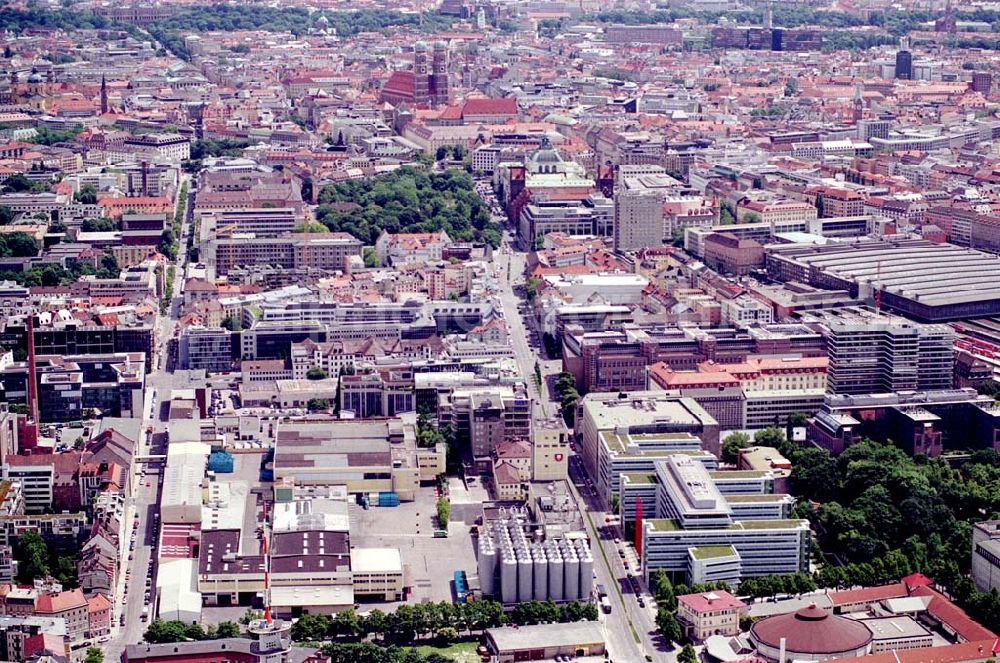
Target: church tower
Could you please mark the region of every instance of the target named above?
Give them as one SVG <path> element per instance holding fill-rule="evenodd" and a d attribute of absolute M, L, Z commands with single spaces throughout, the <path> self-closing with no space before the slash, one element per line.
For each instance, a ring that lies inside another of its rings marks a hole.
<path fill-rule="evenodd" d="M 431 79 L 428 67 L 427 52 L 427 47 L 424 42 L 420 41 L 414 45 L 413 92 L 413 99 L 415 104 L 426 104 L 430 102 L 430 83 Z"/>
<path fill-rule="evenodd" d="M 101 114 L 107 114 L 109 111 L 108 95 L 107 90 L 106 79 L 103 75 L 102 78 L 100 92 L 100 104 Z"/>
<path fill-rule="evenodd" d="M 430 89 L 431 101 L 434 105 L 447 105 L 450 99 L 450 95 L 448 75 L 448 48 L 446 43 L 442 41 L 434 42 L 432 58 L 432 73 Z"/>

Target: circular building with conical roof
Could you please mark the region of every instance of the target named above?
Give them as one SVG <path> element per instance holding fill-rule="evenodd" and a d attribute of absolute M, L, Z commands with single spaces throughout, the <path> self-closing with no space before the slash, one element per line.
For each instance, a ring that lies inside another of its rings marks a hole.
<path fill-rule="evenodd" d="M 753 624 L 750 630 L 750 639 L 757 651 L 762 657 L 779 662 L 795 660 L 808 661 L 858 657 L 870 653 L 873 634 L 864 623 L 829 613 L 814 604 L 794 612 L 765 618 Z"/>

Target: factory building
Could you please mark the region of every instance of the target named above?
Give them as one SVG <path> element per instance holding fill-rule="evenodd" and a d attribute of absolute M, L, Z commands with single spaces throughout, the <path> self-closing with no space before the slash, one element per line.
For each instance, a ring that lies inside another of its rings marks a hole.
<path fill-rule="evenodd" d="M 798 244 L 772 245 L 767 248 L 766 267 L 771 278 L 783 281 L 797 281 L 828 290 L 845 290 L 853 297 L 874 302 L 875 292 L 879 293 L 881 306 L 921 321 L 940 322 L 1000 314 L 1000 287 L 993 276 L 1000 265 L 1000 257 L 967 248 L 920 239 L 880 239 L 851 242 L 831 242 L 824 245 Z"/>
<path fill-rule="evenodd" d="M 526 514 L 515 509 L 503 510 L 499 519 L 488 523 L 479 541 L 478 564 L 481 589 L 484 596 L 490 596 L 507 604 L 532 601 L 568 601 L 583 600 L 589 597 L 592 589 L 594 564 L 593 556 L 586 538 L 551 538 L 543 542 L 529 538 Z"/>

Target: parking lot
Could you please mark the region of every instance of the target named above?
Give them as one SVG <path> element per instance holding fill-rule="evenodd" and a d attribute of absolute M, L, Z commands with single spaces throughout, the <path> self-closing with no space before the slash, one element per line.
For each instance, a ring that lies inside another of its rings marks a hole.
<path fill-rule="evenodd" d="M 436 527 L 436 496 L 433 488 L 421 488 L 415 502 L 403 502 L 397 507 L 372 507 L 367 510 L 352 503 L 350 508 L 352 543 L 353 547 L 394 547 L 400 550 L 407 584 L 413 592 L 408 601 L 453 601 L 452 577 L 455 570 L 462 570 L 471 575 L 477 574 L 476 557 L 469 526 L 456 513 L 457 504 L 452 507 L 452 517 L 447 538 L 434 538 L 433 534 Z M 362 611 L 383 605 L 367 602 L 362 605 Z"/>

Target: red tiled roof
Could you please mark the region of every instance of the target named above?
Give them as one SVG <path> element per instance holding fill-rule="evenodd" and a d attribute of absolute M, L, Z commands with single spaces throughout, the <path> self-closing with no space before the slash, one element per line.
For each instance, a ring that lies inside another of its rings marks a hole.
<path fill-rule="evenodd" d="M 946 625 L 958 635 L 960 639 L 969 642 L 997 639 L 997 635 L 971 618 L 967 613 L 942 595 L 928 586 L 919 586 L 912 591 L 911 596 L 927 596 L 932 598 L 927 610 L 935 619 Z"/>
<path fill-rule="evenodd" d="M 495 451 L 498 458 L 531 458 L 531 448 L 525 441 L 519 440 L 506 440 L 497 444 Z"/>
<path fill-rule="evenodd" d="M 725 609 L 737 609 L 746 607 L 746 604 L 728 592 L 723 590 L 700 594 L 690 594 L 682 595 L 677 597 L 678 602 L 683 603 L 696 613 L 701 613 Z"/>
<path fill-rule="evenodd" d="M 383 92 L 387 91 L 412 96 L 415 88 L 414 83 L 414 77 L 413 72 L 407 71 L 395 71 L 390 77 L 383 87 Z"/>
<path fill-rule="evenodd" d="M 911 593 L 916 587 L 927 586 L 932 586 L 934 581 L 927 576 L 921 573 L 915 573 L 901 578 L 901 581 Z"/>
<path fill-rule="evenodd" d="M 88 605 L 81 589 L 75 589 L 56 593 L 40 595 L 36 598 L 35 607 L 36 612 L 42 614 L 54 614 Z"/>
<path fill-rule="evenodd" d="M 104 594 L 98 593 L 88 600 L 88 612 L 93 613 L 108 610 L 112 607 L 112 603 Z"/>
<path fill-rule="evenodd" d="M 457 106 L 449 106 L 440 113 L 438 117 L 439 120 L 461 120 L 463 112 L 461 107 Z"/>
<path fill-rule="evenodd" d="M 964 663 L 974 661 L 982 661 L 1000 652 L 1000 646 L 995 639 L 986 639 L 980 641 L 963 643 L 937 647 L 892 651 L 870 655 L 857 659 L 859 663 Z"/>
<path fill-rule="evenodd" d="M 903 582 L 875 587 L 870 587 L 854 590 L 849 590 L 830 593 L 829 597 L 834 607 L 844 605 L 866 602 L 876 602 L 892 598 L 901 598 L 907 596 L 907 590 Z"/>
<path fill-rule="evenodd" d="M 517 115 L 518 110 L 516 98 L 508 97 L 510 98 L 498 98 L 492 99 L 488 98 L 474 99 L 470 99 L 466 101 L 462 109 L 462 113 L 463 117 L 467 116 L 488 115 Z"/>
<path fill-rule="evenodd" d="M 504 461 L 497 464 L 494 469 L 494 480 L 499 485 L 519 484 L 522 480 L 520 472 L 513 464 Z"/>

